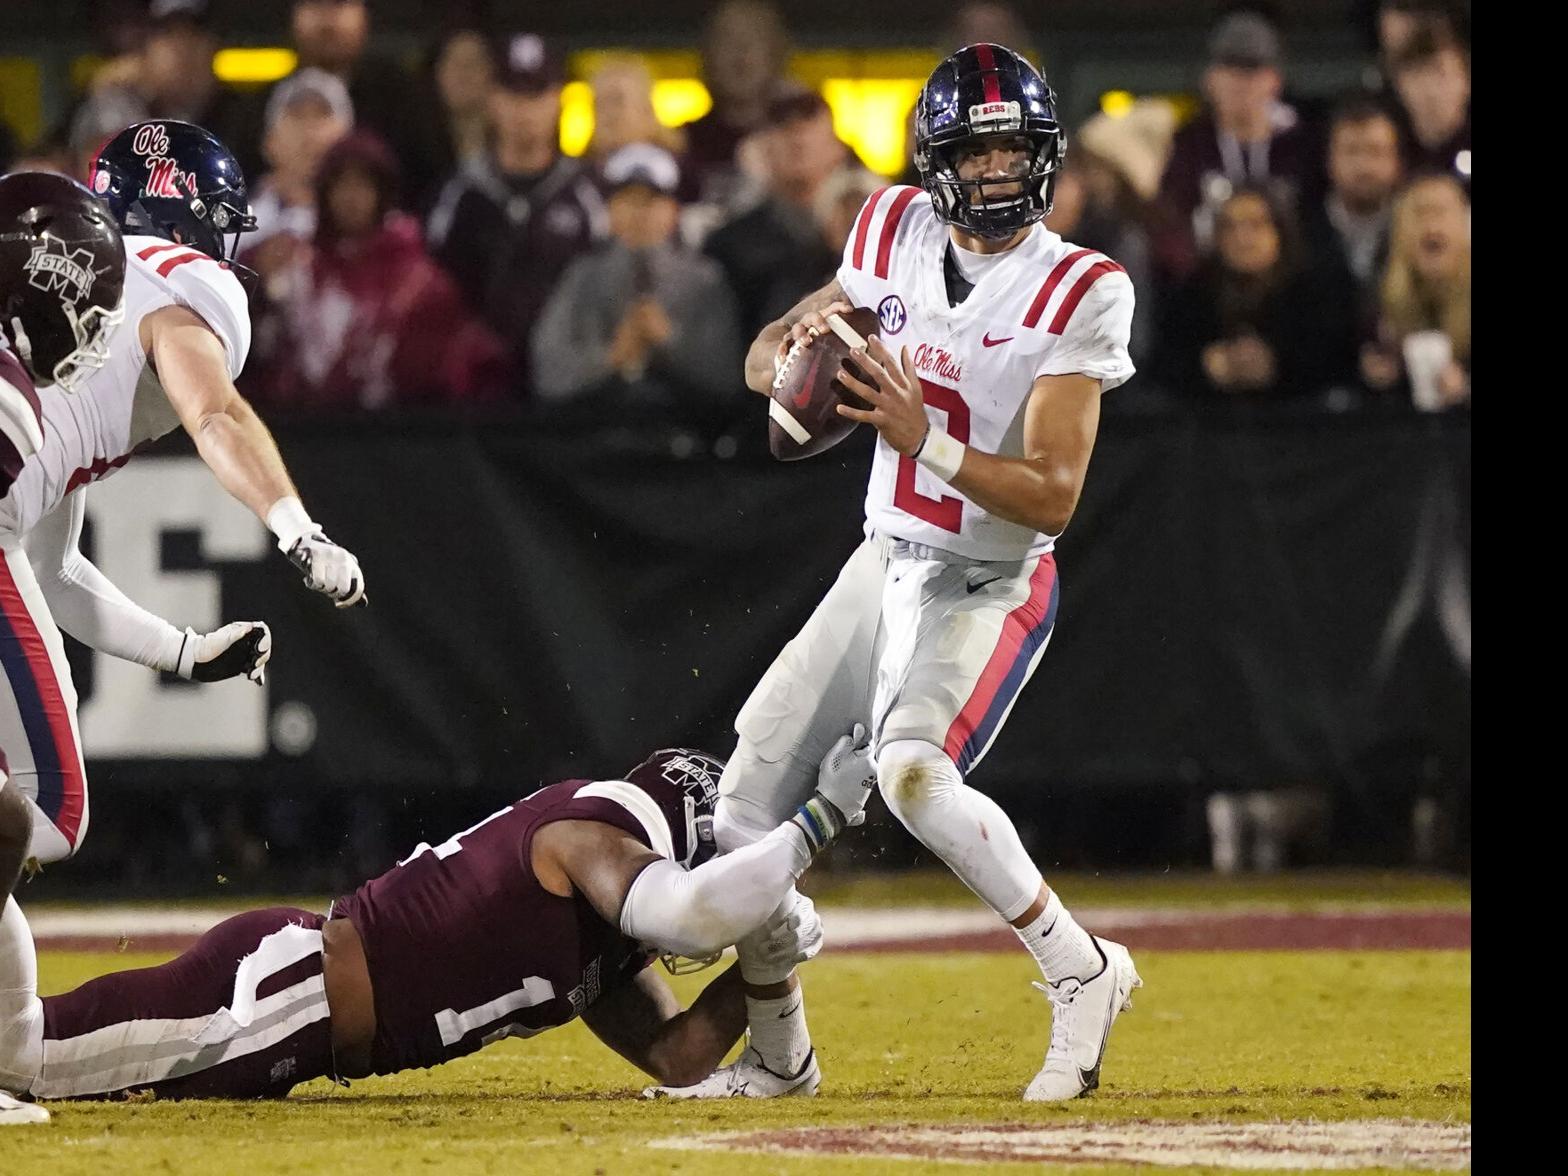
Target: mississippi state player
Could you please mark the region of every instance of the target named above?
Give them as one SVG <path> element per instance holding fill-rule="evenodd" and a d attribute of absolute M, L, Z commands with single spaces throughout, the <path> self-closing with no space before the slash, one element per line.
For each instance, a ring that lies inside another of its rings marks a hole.
<path fill-rule="evenodd" d="M 0 494 L 7 493 L 27 460 L 35 456 L 44 441 L 44 421 L 37 388 L 42 385 L 72 386 L 107 357 L 107 332 L 121 317 L 125 258 L 119 230 L 85 188 L 65 178 L 43 173 L 17 173 L 0 178 Z M 7 731 L 0 745 L 0 903 L 7 899 L 18 878 L 30 841 L 31 809 L 19 786 L 10 782 L 4 749 L 15 744 L 15 733 Z M 0 659 L 8 670 L 27 653 L 25 640 L 12 631 L 0 631 Z M 39 1108 L 20 1106 L 0 1092 L 0 1120 L 37 1121 L 47 1117 Z"/>
<path fill-rule="evenodd" d="M 344 1079 L 437 1065 L 506 1037 L 534 1035 L 580 1016 L 607 1045 L 661 1081 L 694 1081 L 724 1057 L 746 1026 L 738 971 L 721 974 L 684 1013 L 663 981 L 645 967 L 655 955 L 711 956 L 740 939 L 752 955 L 788 969 L 816 954 L 821 927 L 807 899 L 770 918 L 816 854 L 861 815 L 872 785 L 869 748 L 863 729 L 838 740 L 817 771 L 817 790 L 792 817 L 743 850 L 715 859 L 711 823 L 723 762 L 682 748 L 656 752 L 621 780 L 565 782 L 547 787 L 442 843 L 420 845 L 409 859 L 335 903 L 326 917 L 289 907 L 252 912 L 219 924 L 182 957 L 164 966 L 105 976 L 62 996 L 38 999 L 32 942 L 20 907 L 10 899 L 0 920 L 12 949 L 0 958 L 0 1087 L 48 1100 L 147 1090 L 161 1097 L 279 1098 L 297 1083 L 321 1076 Z"/>
<path fill-rule="evenodd" d="M 1001 46 L 977 43 L 939 64 L 917 100 L 916 162 L 924 188 L 890 187 L 870 197 L 854 225 L 837 278 L 762 331 L 747 354 L 747 384 L 766 395 L 791 343 L 824 333 L 828 313 L 875 307 L 881 332 L 853 356 L 869 378 L 840 377 L 869 407 L 837 410 L 879 430 L 866 501 L 866 538 L 801 633 L 781 653 L 736 718 L 739 746 L 725 774 L 715 827 L 721 850 L 743 845 L 772 827 L 809 791 L 812 766 L 845 723 L 870 723 L 881 791 L 891 811 L 1019 934 L 1044 973 L 1053 1022 L 1045 1062 L 1023 1095 L 1030 1101 L 1065 1100 L 1095 1088 L 1110 1026 L 1140 982 L 1125 948 L 1087 935 L 1046 886 L 1002 809 L 964 781 L 987 751 L 1044 651 L 1054 625 L 1058 594 L 1053 546 L 1077 504 L 1097 430 L 1100 395 L 1133 374 L 1126 347 L 1134 302 L 1130 280 L 1114 261 L 1065 242 L 1043 225 L 1065 148 L 1050 87 L 1023 57 Z M 814 1093 L 820 1081 L 795 980 L 741 953 L 740 966 L 748 985 L 751 1043 L 741 1060 L 671 1097 L 765 1096 Z"/>
<path fill-rule="evenodd" d="M 32 856 L 42 865 L 68 857 L 79 848 L 87 828 L 88 800 L 75 714 L 75 697 L 56 624 L 94 649 L 205 682 L 242 674 L 259 681 L 272 643 L 261 622 L 236 622 L 207 635 L 179 629 L 129 601 L 77 551 L 87 485 L 111 475 L 142 446 L 183 424 L 220 485 L 264 520 L 311 587 L 348 606 L 363 597 L 363 579 L 354 556 L 327 539 L 303 508 L 270 434 L 231 383 L 245 362 L 250 336 L 246 294 L 227 260 L 232 245 L 223 238 L 251 227 L 244 182 L 232 157 L 212 135 L 190 124 L 159 120 L 131 126 L 106 144 L 94 165 L 91 185 L 125 235 L 124 319 L 109 333 L 107 359 L 80 379 L 72 395 L 57 389 L 40 390 L 45 440 L 0 501 L 0 603 L 19 652 L 6 660 L 7 681 L 0 689 L 0 737 L 17 780 L 35 804 Z"/>

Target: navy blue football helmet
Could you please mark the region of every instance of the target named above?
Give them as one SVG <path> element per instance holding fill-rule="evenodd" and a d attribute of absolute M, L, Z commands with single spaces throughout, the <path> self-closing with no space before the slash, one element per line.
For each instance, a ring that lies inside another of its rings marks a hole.
<path fill-rule="evenodd" d="M 1066 138 L 1057 118 L 1055 95 L 1040 72 L 1018 53 L 997 44 L 974 44 L 961 49 L 935 68 L 917 99 L 915 163 L 940 219 L 983 238 L 1005 238 L 1044 218 L 1052 207 L 1056 175 L 1065 158 Z M 1032 152 L 1025 173 L 1003 179 L 961 180 L 957 166 L 964 153 L 992 136 L 1020 136 L 1028 140 Z M 1003 194 L 986 190 L 1021 182 L 1022 191 Z"/>
<path fill-rule="evenodd" d="M 256 218 L 251 214 L 245 180 L 236 159 L 216 137 L 197 125 L 175 120 L 153 120 L 132 124 L 104 145 L 94 163 L 90 180 L 91 189 L 105 202 L 125 233 L 157 236 L 198 250 L 219 261 L 231 261 L 241 234 L 256 229 Z"/>

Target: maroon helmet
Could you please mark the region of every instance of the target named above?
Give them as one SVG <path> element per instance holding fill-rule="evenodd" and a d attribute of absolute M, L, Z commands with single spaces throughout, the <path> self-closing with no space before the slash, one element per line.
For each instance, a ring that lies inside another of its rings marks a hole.
<path fill-rule="evenodd" d="M 656 751 L 629 772 L 625 779 L 646 793 L 658 804 L 668 823 L 674 839 L 673 853 L 676 864 L 690 869 L 710 859 L 716 852 L 713 830 L 713 816 L 719 794 L 719 781 L 725 765 L 723 760 L 701 751 L 687 748 L 670 748 Z"/>

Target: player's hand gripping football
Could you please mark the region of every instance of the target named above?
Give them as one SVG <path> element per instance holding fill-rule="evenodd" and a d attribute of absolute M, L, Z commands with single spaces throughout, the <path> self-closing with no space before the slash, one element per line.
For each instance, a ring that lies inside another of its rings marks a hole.
<path fill-rule="evenodd" d="M 259 685 L 265 683 L 265 668 L 272 653 L 272 640 L 268 626 L 259 620 L 228 623 L 212 633 L 198 634 L 186 628 L 176 671 L 182 678 L 206 683 L 215 682 L 242 675 Z"/>
<path fill-rule="evenodd" d="M 839 378 L 844 386 L 859 395 L 872 406 L 864 410 L 842 403 L 836 411 L 846 418 L 871 424 L 895 451 L 913 457 L 925 439 L 929 426 L 924 407 L 922 386 L 908 346 L 903 347 L 900 356 L 895 357 L 877 336 L 871 336 L 866 349 L 854 351 L 854 362 L 868 379 L 861 379 L 847 361 L 841 368 Z"/>
<path fill-rule="evenodd" d="M 819 337 L 831 330 L 826 319 L 833 314 L 847 314 L 854 309 L 850 303 L 841 300 L 832 302 L 818 311 L 809 311 L 791 327 L 780 342 L 774 358 L 774 368 L 775 372 L 782 366 L 791 349 L 799 342 L 808 347 Z"/>
<path fill-rule="evenodd" d="M 353 554 L 330 540 L 319 529 L 299 538 L 286 551 L 287 558 L 302 572 L 307 586 L 332 598 L 339 608 L 349 607 L 362 602 L 367 604 L 364 577 L 357 559 Z"/>
<path fill-rule="evenodd" d="M 877 781 L 872 755 L 870 734 L 862 724 L 856 724 L 851 733 L 837 740 L 819 767 L 817 794 L 832 804 L 843 817 L 846 825 L 855 826 L 864 822 L 864 811 L 869 796 Z"/>

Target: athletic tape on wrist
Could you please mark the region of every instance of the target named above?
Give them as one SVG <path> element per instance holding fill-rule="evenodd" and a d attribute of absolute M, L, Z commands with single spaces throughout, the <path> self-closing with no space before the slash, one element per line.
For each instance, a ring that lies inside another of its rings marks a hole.
<path fill-rule="evenodd" d="M 950 482 L 958 473 L 964 459 L 967 447 L 942 429 L 933 425 L 915 456 L 916 462 L 945 482 Z"/>
<path fill-rule="evenodd" d="M 819 794 L 814 794 L 799 809 L 791 820 L 803 831 L 814 853 L 819 852 L 834 840 L 845 826 L 842 817 L 832 804 Z"/>

